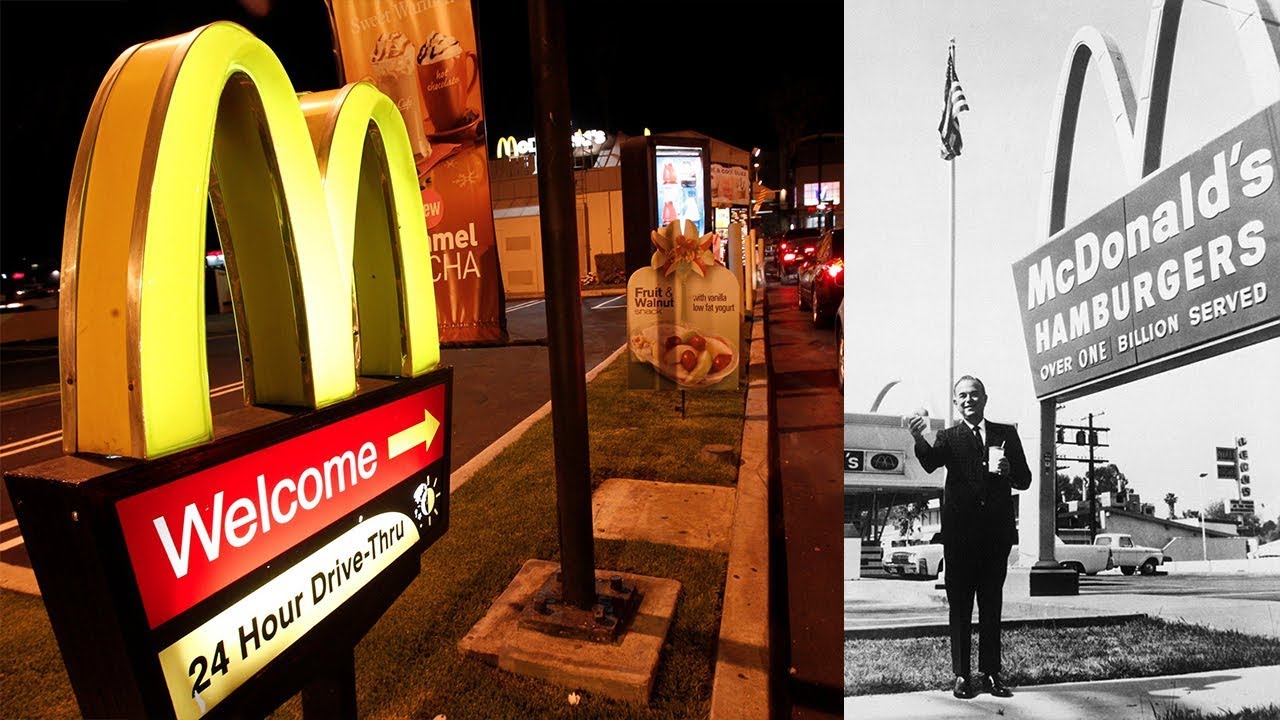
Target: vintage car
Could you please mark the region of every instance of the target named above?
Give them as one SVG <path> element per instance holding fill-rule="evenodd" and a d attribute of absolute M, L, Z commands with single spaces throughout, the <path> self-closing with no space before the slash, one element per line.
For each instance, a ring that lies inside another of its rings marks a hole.
<path fill-rule="evenodd" d="M 1095 536 L 1094 545 L 1108 548 L 1111 554 L 1113 565 L 1119 567 L 1124 575 L 1133 575 L 1136 569 L 1144 575 L 1153 575 L 1158 567 L 1169 560 L 1161 549 L 1136 545 L 1130 535 L 1119 533 L 1103 533 Z"/>
<path fill-rule="evenodd" d="M 941 533 L 935 533 L 929 543 L 886 550 L 882 563 L 886 572 L 902 575 L 920 575 L 934 577 L 945 571 Z M 1068 545 L 1055 535 L 1055 558 L 1062 567 L 1073 569 L 1082 574 L 1092 575 L 1115 566 L 1111 561 L 1111 553 L 1107 548 L 1093 545 Z M 1019 554 L 1018 546 L 1013 546 L 1008 559 L 1010 565 L 1017 561 Z"/>

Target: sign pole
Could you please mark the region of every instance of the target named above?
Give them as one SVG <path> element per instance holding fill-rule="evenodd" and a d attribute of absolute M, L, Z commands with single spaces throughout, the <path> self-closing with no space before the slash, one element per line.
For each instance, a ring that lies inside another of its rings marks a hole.
<path fill-rule="evenodd" d="M 564 37 L 564 12 L 561 0 L 528 0 L 531 61 L 538 152 L 536 158 L 539 192 L 549 361 L 563 595 L 564 603 L 587 611 L 596 603 L 585 380 L 578 259 L 575 195 L 570 144 L 564 141 L 571 133 L 569 125 L 570 109 Z"/>
<path fill-rule="evenodd" d="M 343 648 L 336 651 L 322 673 L 303 689 L 301 694 L 303 715 L 307 720 L 322 720 L 328 718 L 350 718 L 357 717 L 354 656 L 354 648 Z"/>

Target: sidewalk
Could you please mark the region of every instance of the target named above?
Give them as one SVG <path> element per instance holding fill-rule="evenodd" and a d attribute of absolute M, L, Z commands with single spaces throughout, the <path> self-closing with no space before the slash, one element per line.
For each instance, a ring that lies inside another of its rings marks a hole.
<path fill-rule="evenodd" d="M 1013 699 L 997 699 L 985 694 L 968 701 L 955 698 L 946 690 L 845 697 L 844 716 L 865 719 L 910 717 L 914 719 L 1001 716 L 1005 718 L 1154 718 L 1156 710 L 1175 706 L 1208 714 L 1280 703 L 1275 678 L 1280 677 L 1280 666 L 1211 671 L 1185 675 L 1017 687 Z M 1193 596 L 1094 593 L 1074 596 L 1032 597 L 1016 592 L 1017 582 L 1006 584 L 1002 625 L 1053 623 L 1108 623 L 1139 615 L 1262 636 L 1280 637 L 1280 603 L 1268 600 L 1248 600 Z M 910 581 L 870 578 L 845 582 L 845 638 L 946 636 L 947 608 L 944 592 L 935 588 L 935 580 Z"/>
<path fill-rule="evenodd" d="M 1105 619 L 1142 614 L 1172 622 L 1185 622 L 1220 630 L 1280 638 L 1280 603 L 1267 600 L 1228 599 L 1193 595 L 1151 595 L 1132 593 L 1032 597 L 1016 593 L 1013 572 L 1005 590 L 1002 619 L 1005 624 L 1017 622 L 1079 621 L 1085 618 Z M 947 613 L 944 591 L 935 589 L 935 582 L 871 579 L 845 582 L 845 637 L 883 636 L 910 633 L 918 636 L 928 630 L 946 633 Z"/>
<path fill-rule="evenodd" d="M 1014 697 L 1005 699 L 982 695 L 970 700 L 957 699 L 946 690 L 849 697 L 845 699 L 844 717 L 865 720 L 910 717 L 914 720 L 965 718 L 988 718 L 998 715 L 1008 720 L 1053 720 L 1154 718 L 1157 711 L 1178 707 L 1210 714 L 1279 704 L 1275 678 L 1280 677 L 1280 665 L 1198 673 L 1187 675 L 1047 685 L 1016 688 Z"/>

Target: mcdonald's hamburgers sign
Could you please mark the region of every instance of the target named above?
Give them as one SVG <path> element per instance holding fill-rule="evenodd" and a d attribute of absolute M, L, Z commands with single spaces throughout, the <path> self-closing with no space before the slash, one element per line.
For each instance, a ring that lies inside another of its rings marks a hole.
<path fill-rule="evenodd" d="M 439 367 L 439 342 L 426 230 L 410 142 L 402 116 L 390 99 L 366 82 L 298 97 L 272 50 L 237 24 L 215 23 L 192 32 L 131 47 L 114 63 L 97 92 L 78 150 L 65 225 L 60 340 L 65 457 L 6 474 L 21 528 L 82 712 L 87 716 L 196 718 L 208 715 L 263 715 L 294 693 L 350 664 L 354 645 L 418 573 L 421 554 L 448 526 L 452 371 Z M 206 208 L 211 200 L 231 279 L 248 408 L 216 418 L 210 417 L 201 276 Z"/>
<path fill-rule="evenodd" d="M 1049 242 L 1013 266 L 1036 395 L 1041 398 L 1084 385 L 1140 377 L 1276 336 L 1280 329 L 1280 256 L 1275 245 L 1275 232 L 1280 226 L 1280 188 L 1276 184 L 1277 155 L 1280 151 L 1280 105 L 1273 105 L 1181 160 L 1150 176 L 1132 191 L 1079 224 L 1055 235 Z"/>

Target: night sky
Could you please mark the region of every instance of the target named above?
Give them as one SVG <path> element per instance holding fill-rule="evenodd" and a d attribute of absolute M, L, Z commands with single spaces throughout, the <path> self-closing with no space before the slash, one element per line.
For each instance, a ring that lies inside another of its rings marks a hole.
<path fill-rule="evenodd" d="M 842 10 L 839 1 L 771 3 L 684 0 L 619 3 L 566 0 L 566 37 L 574 127 L 632 134 L 694 129 L 746 149 L 759 145 L 767 154 L 778 147 L 778 123 L 798 125 L 802 134 L 842 130 Z M 79 136 L 98 84 L 118 54 L 132 44 L 178 34 L 217 19 L 240 22 L 274 49 L 298 90 L 322 90 L 338 86 L 338 78 L 327 11 L 322 0 L 256 0 L 267 12 L 259 18 L 233 0 L 193 0 L 186 2 L 0 0 L 0 266 L 8 270 L 23 260 L 56 263 L 59 258 L 67 192 Z M 489 141 L 497 134 L 526 137 L 534 135 L 525 2 L 475 0 Z"/>

